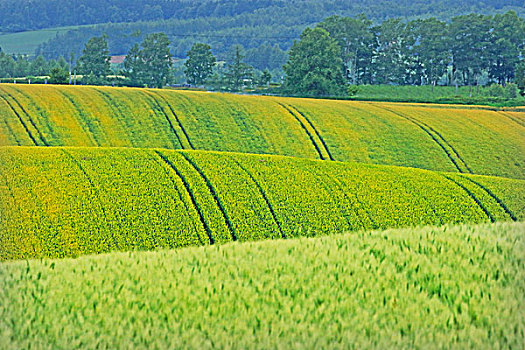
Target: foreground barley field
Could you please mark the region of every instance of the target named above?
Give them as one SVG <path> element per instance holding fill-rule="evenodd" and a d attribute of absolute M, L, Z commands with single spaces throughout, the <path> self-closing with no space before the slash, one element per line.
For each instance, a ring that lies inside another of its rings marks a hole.
<path fill-rule="evenodd" d="M 438 105 L 316 100 L 222 94 L 199 92 L 125 88 L 17 85 L 1 84 L 0 89 L 0 146 L 55 146 L 189 149 L 282 155 L 306 158 L 414 167 L 432 170 L 480 174 L 525 179 L 525 112 L 521 109 L 496 110 L 486 107 L 442 106 Z"/>
<path fill-rule="evenodd" d="M 471 223 L 525 220 L 525 180 L 439 172 L 410 168 L 312 160 L 289 157 L 201 151 L 178 151 L 119 148 L 3 147 L 0 153 L 0 260 L 48 257 L 67 257 L 112 251 L 143 250 L 242 241 L 317 235 L 366 229 L 461 223 Z"/>
<path fill-rule="evenodd" d="M 427 349 L 470 348 L 474 349 L 523 348 L 525 337 L 525 223 L 496 223 L 496 224 L 432 227 L 353 233 L 319 238 L 280 240 L 152 252 L 117 253 L 70 259 L 0 263 L 0 343 L 7 349 L 33 348 L 46 349 L 96 348 L 216 348 L 253 349 L 266 348 L 306 349 L 416 348 Z"/>

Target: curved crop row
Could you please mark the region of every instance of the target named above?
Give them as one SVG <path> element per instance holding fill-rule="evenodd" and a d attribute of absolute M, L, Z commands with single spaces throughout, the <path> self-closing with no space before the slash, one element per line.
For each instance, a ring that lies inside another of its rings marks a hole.
<path fill-rule="evenodd" d="M 462 175 L 398 167 L 319 161 L 287 157 L 192 151 L 146 150 L 121 148 L 3 147 L 0 152 L 0 260 L 43 257 L 62 257 L 101 252 L 212 244 L 234 240 L 245 241 L 260 239 L 315 235 L 364 229 L 465 222 L 483 222 L 524 219 L 525 181 L 482 176 Z"/>
<path fill-rule="evenodd" d="M 283 155 L 307 158 L 414 167 L 432 170 L 490 175 L 525 179 L 525 113 L 518 110 L 497 111 L 479 107 L 441 106 L 436 105 L 318 100 L 208 93 L 200 92 L 123 88 L 17 85 L 3 84 L 0 88 L 0 146 L 17 146 L 133 147 L 140 148 L 188 149 Z"/>

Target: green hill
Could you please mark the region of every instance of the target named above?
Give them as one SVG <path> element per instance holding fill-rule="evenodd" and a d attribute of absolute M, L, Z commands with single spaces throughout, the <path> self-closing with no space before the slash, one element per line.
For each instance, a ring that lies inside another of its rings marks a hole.
<path fill-rule="evenodd" d="M 275 156 L 232 154 L 197 151 L 144 150 L 122 148 L 2 147 L 0 151 L 0 260 L 48 257 L 67 257 L 112 251 L 141 250 L 242 241 L 315 235 L 367 229 L 450 223 L 524 220 L 525 181 L 483 176 L 443 173 L 408 168 L 323 161 Z"/>
<path fill-rule="evenodd" d="M 490 175 L 525 179 L 525 114 L 521 108 L 500 110 L 481 107 L 441 106 L 437 105 L 317 100 L 143 89 L 91 87 L 19 86 L 5 84 L 0 86 L 0 146 L 43 146 L 118 147 L 188 149 L 283 155 L 307 158 L 403 166 L 433 170 Z"/>

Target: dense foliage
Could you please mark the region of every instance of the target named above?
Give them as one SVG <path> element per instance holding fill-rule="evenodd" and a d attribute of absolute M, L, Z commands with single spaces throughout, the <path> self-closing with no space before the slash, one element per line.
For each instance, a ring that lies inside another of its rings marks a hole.
<path fill-rule="evenodd" d="M 311 239 L 284 240 L 167 251 L 122 253 L 63 260 L 51 260 L 4 263 L 0 265 L 0 343 L 17 348 L 42 348 L 67 349 L 80 347 L 95 348 L 226 348 L 230 349 L 293 348 L 308 349 L 337 348 L 419 348 L 424 349 L 453 348 L 470 349 L 521 348 L 523 344 L 524 236 L 525 224 L 507 224 L 411 229 L 356 233 Z"/>
<path fill-rule="evenodd" d="M 147 148 L 190 149 L 288 155 L 297 157 L 406 166 L 441 171 L 452 171 L 520 178 L 524 178 L 525 154 L 525 115 L 521 109 L 490 110 L 486 108 L 430 105 L 411 105 L 375 102 L 334 101 L 234 95 L 184 91 L 90 87 L 26 85 L 4 85 L 0 86 L 0 145 L 47 146 L 143 147 Z"/>

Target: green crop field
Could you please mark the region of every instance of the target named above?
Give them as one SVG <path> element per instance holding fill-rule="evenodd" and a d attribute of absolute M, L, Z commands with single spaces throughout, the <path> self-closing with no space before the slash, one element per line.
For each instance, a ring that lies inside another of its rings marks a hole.
<path fill-rule="evenodd" d="M 0 84 L 0 349 L 139 348 L 275 348 L 298 349 L 426 348 L 521 349 L 525 340 L 525 108 L 324 100 L 224 94 L 190 91 L 104 87 Z"/>
<path fill-rule="evenodd" d="M 9 302 L 0 304 L 0 343 L 6 349 L 138 348 L 327 349 L 399 348 L 432 349 L 522 349 L 525 336 L 525 239 L 523 222 L 490 225 L 408 229 L 358 233 L 306 239 L 280 240 L 152 252 L 117 253 L 69 259 L 0 263 L 0 300 Z"/>
<path fill-rule="evenodd" d="M 48 257 L 69 257 L 87 254 L 135 249 L 142 250 L 241 241 L 333 233 L 366 229 L 449 223 L 506 221 L 524 219 L 525 180 L 437 172 L 399 167 L 323 161 L 275 156 L 232 154 L 198 151 L 145 150 L 121 148 L 69 148 L 5 147 L 0 149 L 0 213 L 3 219 L 0 229 L 0 260 Z"/>
<path fill-rule="evenodd" d="M 335 101 L 235 95 L 200 92 L 121 88 L 89 87 L 27 86 L 2 84 L 0 88 L 0 145 L 18 146 L 132 147 L 141 148 L 191 149 L 264 154 L 274 154 L 306 158 L 414 167 L 432 170 L 480 174 L 525 179 L 525 111 L 511 108 L 501 110 L 492 108 L 370 102 Z"/>

